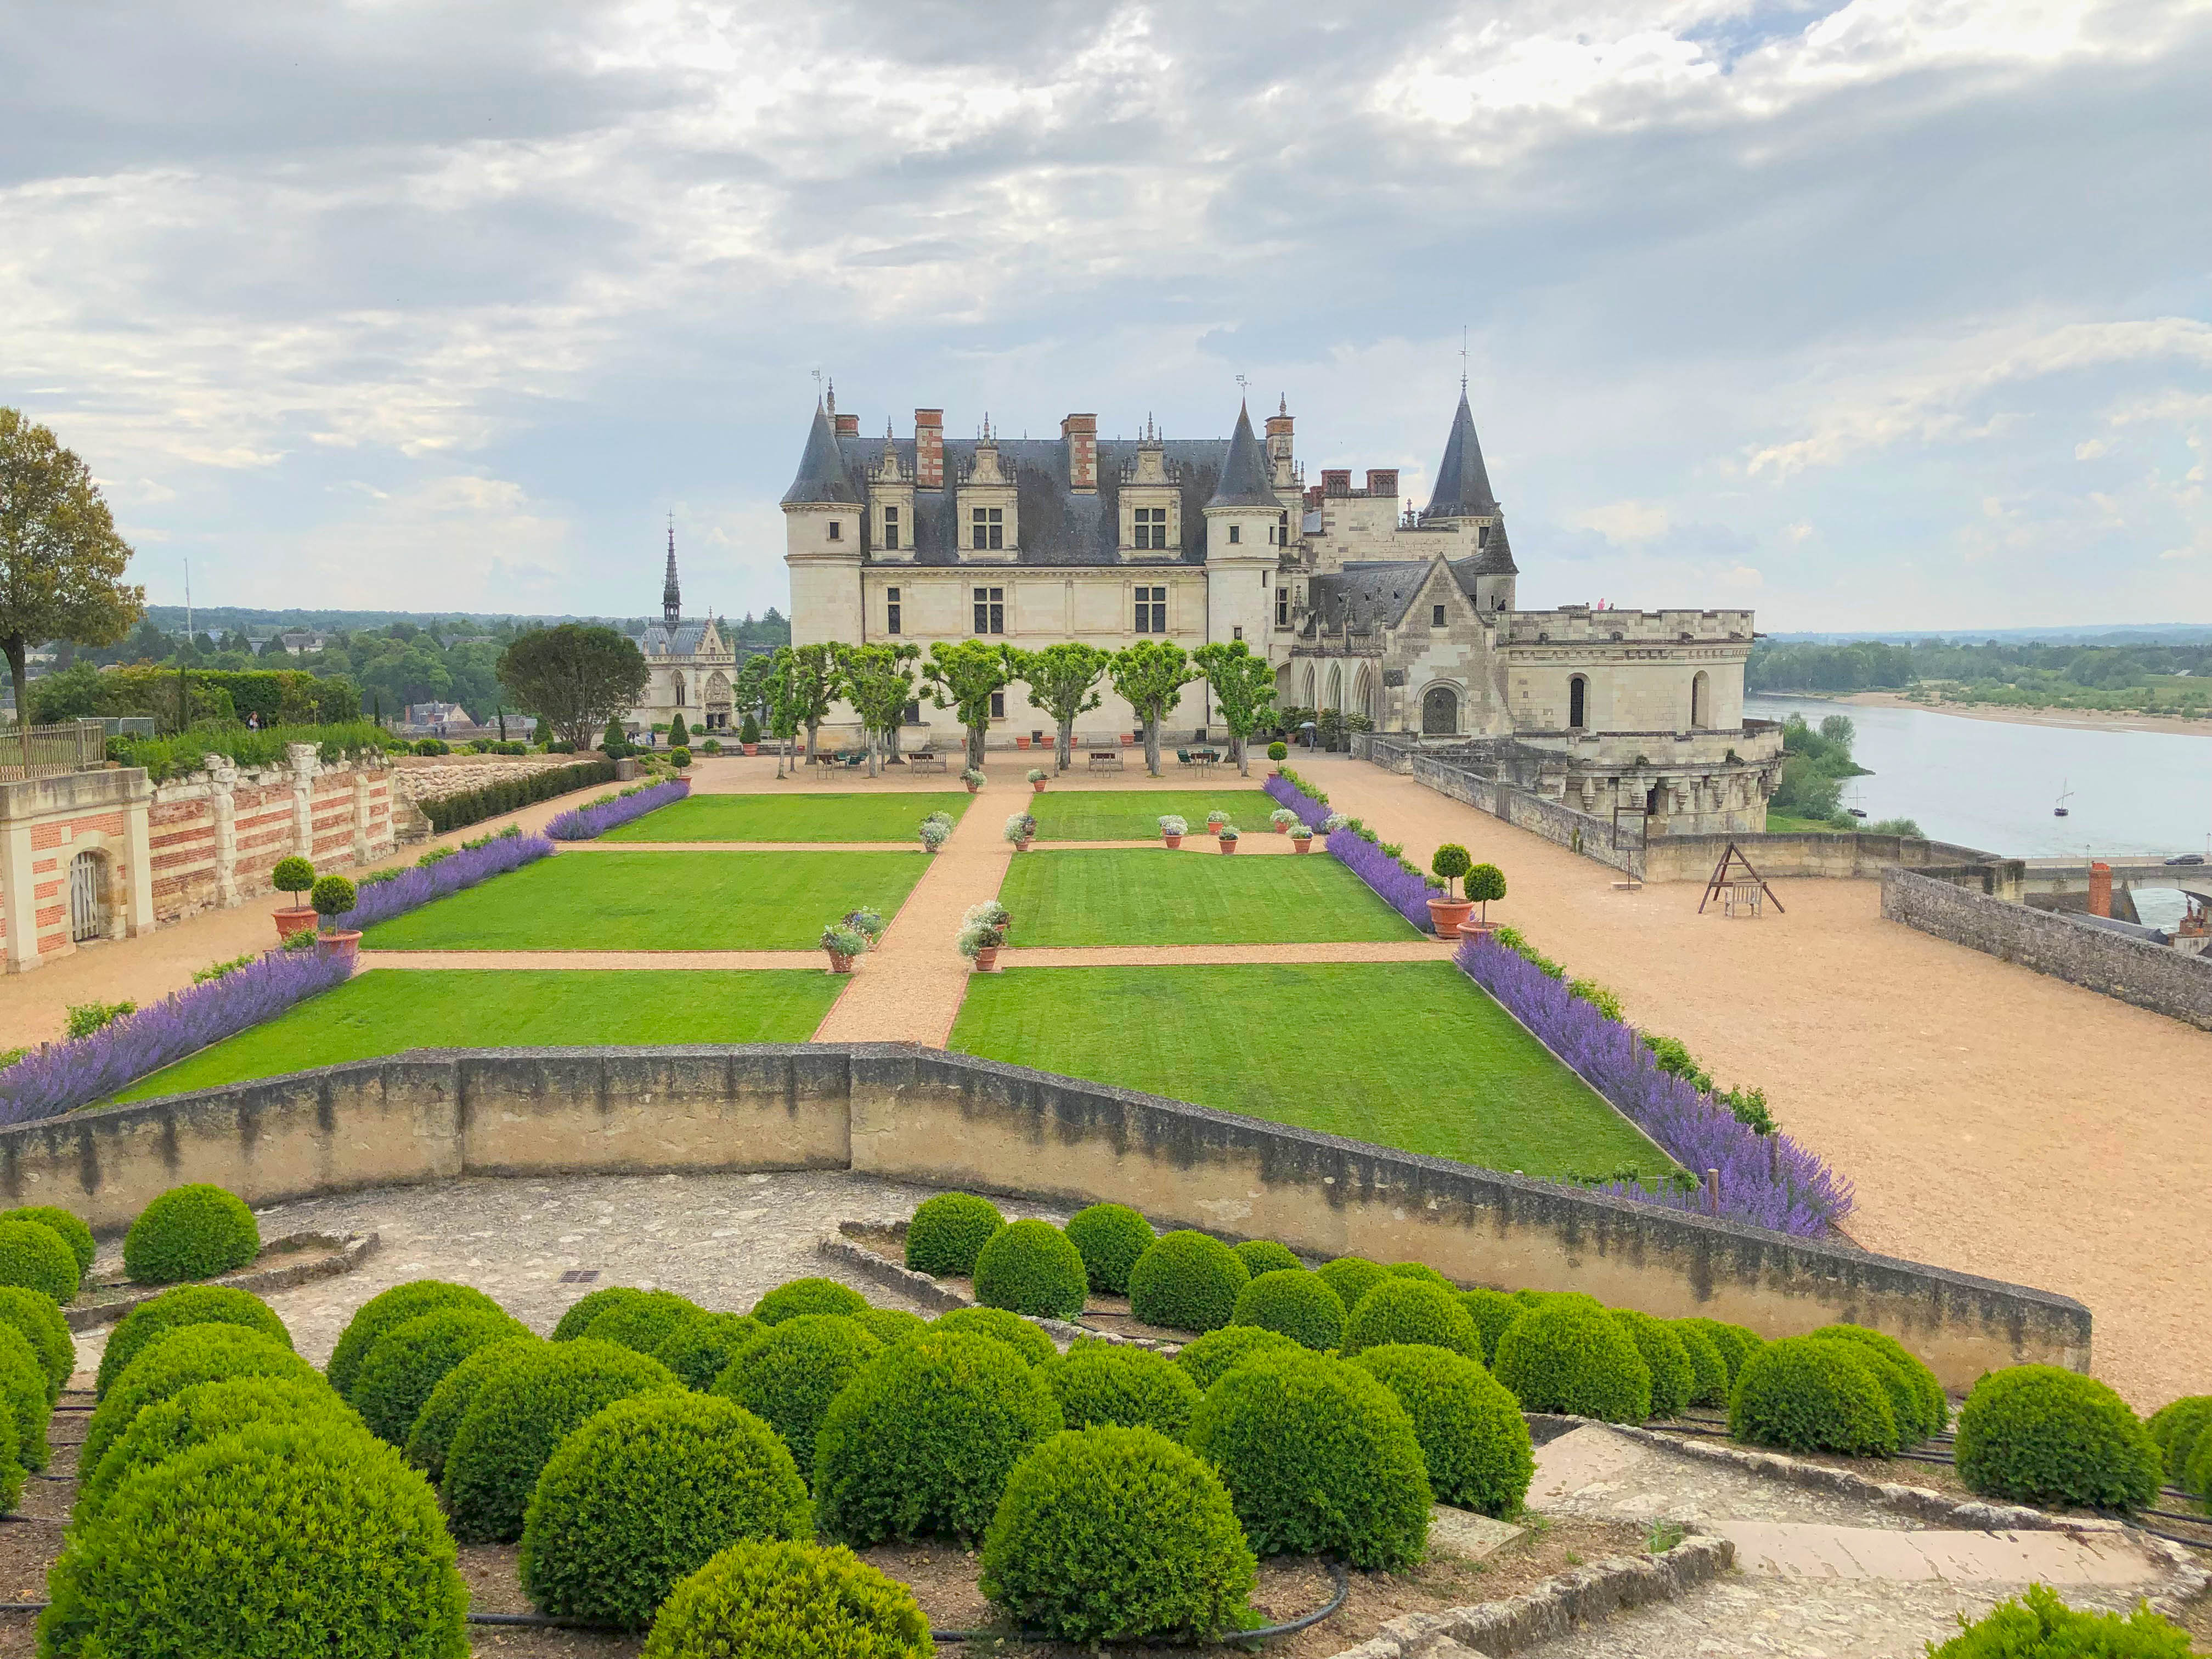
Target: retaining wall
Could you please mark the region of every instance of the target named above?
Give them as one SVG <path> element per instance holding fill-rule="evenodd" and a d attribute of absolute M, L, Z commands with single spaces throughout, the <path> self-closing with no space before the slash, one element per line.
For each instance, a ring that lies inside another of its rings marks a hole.
<path fill-rule="evenodd" d="M 1882 872 L 1881 911 L 1888 920 L 2212 1031 L 2212 959 L 2110 932 L 2071 916 L 2039 910 L 1924 874 L 1893 868 Z"/>
<path fill-rule="evenodd" d="M 1424 1260 L 1461 1283 L 1579 1290 L 1664 1317 L 1705 1314 L 1778 1337 L 1845 1319 L 1890 1332 L 1926 1358 L 1948 1387 L 1964 1389 L 1987 1368 L 2031 1361 L 2085 1368 L 2091 1354 L 2089 1310 L 2061 1296 L 1219 1113 L 1161 1098 L 907 1044 L 423 1051 L 0 1130 L 0 1193 L 8 1203 L 64 1204 L 106 1231 L 124 1227 L 155 1194 L 183 1181 L 213 1181 L 258 1205 L 351 1188 L 481 1175 L 832 1168 L 1077 1205 L 1103 1199 L 1131 1204 L 1162 1223 L 1279 1241 L 1307 1253 Z"/>

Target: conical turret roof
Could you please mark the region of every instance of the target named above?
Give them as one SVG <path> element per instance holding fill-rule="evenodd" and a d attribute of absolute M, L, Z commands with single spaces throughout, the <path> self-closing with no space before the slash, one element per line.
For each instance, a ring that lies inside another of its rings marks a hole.
<path fill-rule="evenodd" d="M 1432 496 L 1424 517 L 1445 519 L 1492 515 L 1498 511 L 1488 477 L 1464 387 L 1456 410 Z"/>
<path fill-rule="evenodd" d="M 1247 410 L 1242 406 L 1216 491 L 1206 504 L 1206 507 L 1280 507 L 1280 504 L 1273 490 L 1267 457 L 1255 436 Z"/>
<path fill-rule="evenodd" d="M 829 416 L 819 403 L 795 478 L 781 500 L 783 505 L 817 504 L 861 505 L 861 495 L 851 479 Z"/>

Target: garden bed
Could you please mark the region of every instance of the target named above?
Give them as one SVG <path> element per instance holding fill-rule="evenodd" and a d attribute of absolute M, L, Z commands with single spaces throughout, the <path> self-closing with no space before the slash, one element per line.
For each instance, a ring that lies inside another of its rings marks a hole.
<path fill-rule="evenodd" d="M 1194 835 L 1202 835 L 1207 813 L 1217 809 L 1227 811 L 1231 822 L 1247 834 L 1266 831 L 1274 803 L 1257 783 L 1225 780 L 1222 787 L 1202 790 L 1134 790 L 1048 789 L 1033 799 L 1030 806 L 1038 819 L 1040 837 L 1048 841 L 1158 841 L 1158 817 L 1170 814 L 1185 817 Z"/>
<path fill-rule="evenodd" d="M 380 1240 L 377 1234 L 341 1236 L 319 1232 L 298 1232 L 265 1243 L 252 1263 L 236 1272 L 201 1282 L 241 1290 L 264 1296 L 314 1280 L 354 1271 L 374 1251 Z M 79 1331 L 113 1323 L 138 1306 L 175 1287 L 142 1285 L 123 1277 L 95 1279 L 87 1276 L 77 1298 L 63 1310 L 70 1328 Z"/>
<path fill-rule="evenodd" d="M 1415 941 L 1420 936 L 1341 865 L 1329 859 L 1191 857 L 1170 854 L 1164 848 L 1052 850 L 1016 858 L 999 894 L 1015 920 L 1011 942 L 1020 947 L 1058 947 Z"/>
<path fill-rule="evenodd" d="M 696 794 L 658 810 L 647 818 L 609 831 L 600 838 L 607 842 L 857 842 L 914 839 L 921 819 L 939 811 L 957 820 L 971 803 L 965 791 L 869 794 Z"/>

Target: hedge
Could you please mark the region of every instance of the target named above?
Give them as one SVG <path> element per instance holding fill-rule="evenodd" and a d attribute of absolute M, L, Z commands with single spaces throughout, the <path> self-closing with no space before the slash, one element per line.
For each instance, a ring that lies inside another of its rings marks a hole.
<path fill-rule="evenodd" d="M 623 1302 L 647 1296 L 651 1293 L 636 1286 L 605 1286 L 587 1292 L 564 1310 L 549 1340 L 559 1343 L 582 1338 L 592 1322 L 604 1312 Z"/>
<path fill-rule="evenodd" d="M 841 1547 L 821 1547 L 798 1542 L 739 1544 L 726 1550 L 676 1587 L 656 1620 L 641 1659 L 927 1659 L 934 1650 L 927 1619 L 910 1590 Z"/>
<path fill-rule="evenodd" d="M 786 1283 L 765 1294 L 750 1311 L 764 1325 L 773 1326 L 795 1317 L 811 1315 L 837 1315 L 851 1317 L 865 1310 L 868 1305 L 864 1297 L 848 1286 L 826 1278 L 807 1277 Z"/>
<path fill-rule="evenodd" d="M 1301 1345 L 1280 1333 L 1255 1327 L 1230 1325 L 1209 1333 L 1180 1346 L 1174 1361 L 1188 1372 L 1202 1394 L 1229 1370 L 1252 1356 L 1266 1353 L 1293 1353 L 1304 1351 Z"/>
<path fill-rule="evenodd" d="M 427 1313 L 389 1328 L 380 1337 L 356 1374 L 350 1401 L 372 1433 L 396 1448 L 404 1449 L 423 1406 L 445 1376 L 475 1352 L 501 1341 L 528 1334 L 527 1328 L 507 1314 L 465 1307 L 447 1307 Z"/>
<path fill-rule="evenodd" d="M 1346 1317 L 1341 1299 L 1318 1274 L 1299 1267 L 1261 1272 L 1238 1294 L 1231 1324 L 1255 1327 L 1282 1333 L 1308 1349 L 1326 1352 L 1344 1346 Z"/>
<path fill-rule="evenodd" d="M 971 1275 L 983 1245 L 1005 1224 L 1003 1216 L 989 1200 L 974 1194 L 955 1192 L 937 1194 L 923 1201 L 910 1221 L 906 1236 L 905 1264 L 909 1269 L 939 1277 Z"/>
<path fill-rule="evenodd" d="M 417 1279 L 393 1286 L 372 1297 L 355 1312 L 336 1344 L 325 1374 L 342 1398 L 349 1395 L 355 1375 L 379 1337 L 391 1328 L 427 1313 L 450 1307 L 468 1307 L 488 1312 L 504 1312 L 493 1298 L 472 1286 L 431 1279 Z"/>
<path fill-rule="evenodd" d="M 71 1523 L 79 1531 L 97 1520 L 109 1497 L 135 1472 L 259 1422 L 329 1420 L 357 1430 L 361 1426 L 324 1382 L 266 1376 L 245 1376 L 195 1383 L 142 1410 L 94 1468 L 82 1472 Z"/>
<path fill-rule="evenodd" d="M 1233 1252 L 1245 1266 L 1249 1275 L 1254 1279 L 1268 1272 L 1304 1269 L 1306 1264 L 1285 1245 L 1273 1240 L 1249 1240 L 1232 1247 Z"/>
<path fill-rule="evenodd" d="M 495 781 L 474 789 L 421 801 L 419 806 L 437 835 L 445 833 L 568 793 L 613 781 L 617 775 L 614 761 L 597 759 Z"/>
<path fill-rule="evenodd" d="M 812 1469 L 816 1433 L 832 1400 L 884 1346 L 851 1318 L 831 1315 L 805 1315 L 775 1326 L 744 1347 L 710 1389 L 758 1417 L 787 1444 L 802 1475 Z"/>
<path fill-rule="evenodd" d="M 1455 1297 L 1474 1322 L 1483 1347 L 1482 1358 L 1486 1365 L 1494 1363 L 1498 1342 L 1505 1329 L 1527 1310 L 1522 1304 L 1509 1294 L 1493 1289 L 1476 1288 L 1456 1292 Z"/>
<path fill-rule="evenodd" d="M 583 1336 L 649 1355 L 689 1318 L 706 1312 L 696 1303 L 668 1291 L 652 1291 L 623 1301 L 597 1315 L 584 1329 Z"/>
<path fill-rule="evenodd" d="M 1960 1412 L 1954 1449 L 1958 1475 L 1970 1489 L 1984 1495 L 2029 1504 L 2130 1510 L 2154 1504 L 2165 1466 L 2160 1448 L 2125 1403 L 2106 1384 L 2075 1372 L 2048 1365 L 2021 1365 L 1984 1375 Z"/>
<path fill-rule="evenodd" d="M 66 1241 L 52 1229 L 37 1223 L 21 1219 L 0 1221 L 0 1285 L 16 1285 L 39 1293 L 64 1306 L 75 1298 L 81 1281 L 76 1258 Z"/>
<path fill-rule="evenodd" d="M 233 1286 L 188 1285 L 165 1291 L 127 1313 L 111 1333 L 96 1374 L 95 1399 L 103 1398 L 136 1357 L 161 1335 L 184 1326 L 207 1323 L 229 1324 L 261 1331 L 289 1348 L 293 1341 L 281 1318 L 260 1297 Z"/>
<path fill-rule="evenodd" d="M 80 1277 L 90 1272 L 97 1253 L 96 1242 L 88 1225 L 71 1212 L 54 1206 L 26 1206 L 0 1212 L 0 1221 L 18 1220 L 33 1222 L 52 1229 L 70 1249 L 78 1266 Z"/>
<path fill-rule="evenodd" d="M 929 1322 L 928 1329 L 957 1331 L 989 1337 L 1009 1347 L 1026 1363 L 1038 1365 L 1052 1359 L 1059 1352 L 1052 1339 L 1030 1322 L 1004 1310 L 969 1308 L 951 1311 Z"/>
<path fill-rule="evenodd" d="M 976 1256 L 974 1277 L 976 1300 L 985 1305 L 1028 1316 L 1069 1319 L 1081 1312 L 1088 1296 L 1087 1267 L 1075 1245 L 1057 1227 L 1042 1219 L 1024 1219 L 1012 1224 L 994 1234 Z"/>
<path fill-rule="evenodd" d="M 687 1388 L 698 1392 L 707 1392 L 746 1344 L 769 1329 L 747 1314 L 699 1312 L 679 1322 L 653 1352 L 653 1356 L 671 1370 Z"/>
<path fill-rule="evenodd" d="M 927 1322 L 918 1315 L 904 1309 L 871 1307 L 854 1317 L 856 1323 L 885 1344 L 905 1340 L 920 1334 L 927 1328 Z"/>
<path fill-rule="evenodd" d="M 1591 1297 L 1561 1295 L 1547 1299 L 1508 1326 L 1499 1340 L 1494 1370 L 1496 1379 L 1516 1396 L 1523 1410 L 1587 1416 L 1610 1422 L 1642 1423 L 1651 1413 L 1651 1373 L 1638 1346 L 1625 1328 Z"/>
<path fill-rule="evenodd" d="M 1929 1659 L 2069 1659 L 2073 1655 L 2096 1659 L 2188 1659 L 2195 1650 L 2188 1632 L 2140 1604 L 2130 1615 L 2069 1607 L 2049 1586 L 2032 1583 L 2020 1598 L 2000 1602 L 1978 1621 L 1959 1615 L 1960 1633 L 1940 1647 L 1929 1646 Z"/>
<path fill-rule="evenodd" d="M 1388 1386 L 1412 1420 L 1437 1500 L 1498 1518 L 1518 1513 L 1534 1472 L 1531 1435 L 1516 1398 L 1471 1358 L 1432 1346 L 1388 1345 L 1364 1351 L 1355 1360 Z"/>
<path fill-rule="evenodd" d="M 1810 1334 L 1820 1338 L 1848 1340 L 1880 1357 L 1904 1383 L 1902 1393 L 1890 1389 L 1903 1444 L 1911 1444 L 1942 1432 L 1948 1423 L 1948 1400 L 1931 1369 L 1894 1339 L 1884 1334 L 1856 1324 L 1838 1323 L 1820 1328 Z"/>
<path fill-rule="evenodd" d="M 1327 1262 L 1316 1271 L 1339 1296 L 1349 1314 L 1370 1289 L 1390 1276 L 1387 1268 L 1362 1256 L 1348 1255 Z"/>
<path fill-rule="evenodd" d="M 1083 1259 L 1091 1289 L 1104 1294 L 1119 1295 L 1127 1293 L 1130 1273 L 1142 1253 L 1153 1243 L 1157 1234 L 1149 1221 L 1136 1209 L 1113 1202 L 1091 1205 L 1072 1217 L 1064 1230 Z"/>
<path fill-rule="evenodd" d="M 5 1408 L 15 1429 L 15 1462 L 28 1471 L 43 1470 L 50 1461 L 47 1431 L 52 1409 L 46 1368 L 28 1338 L 12 1324 L 0 1324 L 0 1408 Z"/>
<path fill-rule="evenodd" d="M 0 1286 L 0 1322 L 13 1327 L 25 1338 L 40 1363 L 45 1376 L 48 1404 L 52 1405 L 75 1370 L 76 1348 L 67 1322 L 58 1305 L 40 1293 L 20 1286 Z M 118 1332 L 108 1339 L 112 1348 Z"/>
<path fill-rule="evenodd" d="M 1628 1333 L 1652 1376 L 1650 1415 L 1656 1418 L 1674 1418 L 1690 1403 L 1697 1390 L 1698 1373 L 1684 1343 L 1666 1322 L 1635 1310 L 1611 1309 L 1611 1317 Z"/>
<path fill-rule="evenodd" d="M 1195 1231 L 1177 1231 L 1162 1236 L 1144 1252 L 1132 1269 L 1129 1291 L 1133 1316 L 1142 1322 L 1168 1329 L 1203 1333 L 1229 1323 L 1237 1298 L 1250 1278 L 1243 1262 L 1220 1240 Z"/>
<path fill-rule="evenodd" d="M 1443 1347 L 1480 1361 L 1484 1347 L 1472 1319 L 1452 1291 L 1422 1279 L 1390 1275 L 1377 1283 L 1363 1296 L 1346 1320 L 1343 1346 L 1348 1357 L 1366 1347 L 1395 1343 L 1424 1343 Z"/>
<path fill-rule="evenodd" d="M 132 1279 L 143 1285 L 158 1285 L 216 1277 L 252 1263 L 262 1246 L 257 1223 L 245 1202 L 222 1188 L 206 1183 L 192 1183 L 169 1189 L 154 1199 L 132 1223 L 124 1243 L 125 1268 Z"/>
<path fill-rule="evenodd" d="M 1694 1317 L 1677 1322 L 1694 1327 L 1711 1340 L 1725 1364 L 1731 1389 L 1747 1357 L 1765 1344 L 1765 1339 L 1744 1326 L 1701 1317 Z"/>
<path fill-rule="evenodd" d="M 433 1390 L 410 1432 L 404 1451 L 406 1460 L 434 1484 L 441 1483 L 452 1441 L 477 1395 L 495 1376 L 503 1375 L 527 1359 L 533 1351 L 545 1345 L 532 1335 L 504 1340 L 476 1351 L 453 1369 Z"/>
<path fill-rule="evenodd" d="M 1719 1346 L 1694 1319 L 1676 1319 L 1666 1322 L 1683 1347 L 1692 1368 L 1693 1382 L 1689 1404 L 1726 1407 L 1730 1385 L 1729 1369 Z"/>
<path fill-rule="evenodd" d="M 1201 1392 L 1188 1370 L 1164 1356 L 1146 1349 L 1087 1340 L 1076 1341 L 1064 1355 L 1056 1355 L 1040 1369 L 1058 1401 L 1066 1427 L 1074 1431 L 1095 1426 L 1147 1427 L 1180 1441 Z"/>
<path fill-rule="evenodd" d="M 1441 1273 L 1425 1263 L 1409 1261 L 1387 1264 L 1384 1273 L 1392 1277 L 1408 1279 L 1433 1285 L 1455 1292 L 1458 1287 Z"/>
<path fill-rule="evenodd" d="M 1850 1343 L 1797 1336 L 1764 1345 L 1746 1362 L 1730 1399 L 1729 1431 L 1739 1440 L 1799 1451 L 1887 1456 L 1898 1449 L 1899 1432 L 1893 1407 L 1871 1363 Z"/>
<path fill-rule="evenodd" d="M 103 1455 L 144 1407 L 172 1397 L 194 1383 L 248 1376 L 270 1376 L 315 1384 L 323 1382 L 313 1368 L 289 1348 L 260 1332 L 227 1323 L 186 1326 L 161 1334 L 125 1371 L 88 1418 L 78 1468 L 96 1469 Z"/>
<path fill-rule="evenodd" d="M 2172 1485 L 2183 1486 L 2195 1449 L 2206 1427 L 2212 1425 L 2212 1395 L 2182 1397 L 2160 1408 L 2146 1423 L 2146 1429 L 2163 1453 L 2166 1480 Z"/>

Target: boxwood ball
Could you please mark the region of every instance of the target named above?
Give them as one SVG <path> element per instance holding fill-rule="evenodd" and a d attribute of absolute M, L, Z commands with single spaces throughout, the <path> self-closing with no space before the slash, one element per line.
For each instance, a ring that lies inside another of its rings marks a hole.
<path fill-rule="evenodd" d="M 215 1277 L 249 1265 L 259 1253 L 261 1242 L 257 1222 L 245 1202 L 223 1188 L 204 1182 L 174 1187 L 154 1199 L 134 1221 L 125 1239 L 124 1257 L 126 1273 L 139 1284 L 157 1285 Z"/>

